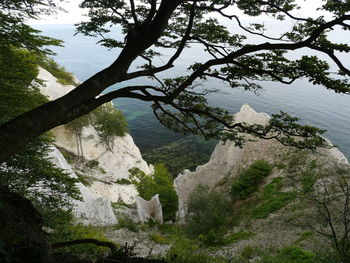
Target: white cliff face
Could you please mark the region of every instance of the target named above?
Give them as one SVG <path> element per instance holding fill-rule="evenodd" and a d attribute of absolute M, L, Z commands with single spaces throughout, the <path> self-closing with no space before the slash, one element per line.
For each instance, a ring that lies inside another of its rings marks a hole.
<path fill-rule="evenodd" d="M 187 205 L 188 199 L 192 191 L 199 185 L 207 186 L 211 189 L 219 188 L 227 182 L 230 181 L 239 174 L 241 170 L 247 168 L 249 165 L 258 160 L 265 160 L 270 163 L 274 163 L 278 160 L 287 152 L 294 149 L 291 147 L 287 147 L 275 140 L 266 140 L 258 139 L 247 134 L 245 139 L 252 139 L 253 141 L 247 140 L 243 148 L 236 147 L 233 141 L 219 142 L 211 156 L 209 162 L 201 166 L 198 166 L 194 172 L 186 170 L 175 179 L 174 183 L 179 199 L 179 218 L 183 221 L 187 211 Z M 234 115 L 235 122 L 244 122 L 248 124 L 259 124 L 263 125 L 267 124 L 270 118 L 266 113 L 257 113 L 248 105 L 243 105 L 240 111 Z M 347 163 L 347 160 L 341 152 L 335 148 L 327 149 L 325 148 L 318 151 L 319 158 L 331 159 L 336 162 Z"/>
<path fill-rule="evenodd" d="M 115 137 L 112 144 L 113 148 L 110 150 L 102 143 L 95 128 L 91 126 L 86 126 L 82 132 L 82 145 L 84 158 L 89 161 L 93 160 L 98 161 L 99 166 L 103 172 L 94 171 L 94 173 L 88 175 L 97 178 L 88 187 L 94 197 L 102 197 L 107 198 L 112 202 L 116 202 L 121 200 L 127 203 L 133 203 L 138 193 L 133 185 L 118 184 L 116 181 L 123 178 L 129 178 L 129 169 L 136 167 L 140 169 L 147 174 L 153 171 L 142 158 L 140 151 L 129 134 L 122 137 Z M 43 68 L 39 68 L 38 78 L 45 81 L 45 86 L 39 85 L 41 93 L 53 100 L 63 96 L 75 87 L 71 85 L 63 85 L 57 82 L 55 77 Z M 55 145 L 77 155 L 77 145 L 75 136 L 63 126 L 59 126 L 52 130 L 56 138 Z"/>
<path fill-rule="evenodd" d="M 148 174 L 152 172 L 150 168 L 142 158 L 141 154 L 138 148 L 134 143 L 132 137 L 128 134 L 122 137 L 115 137 L 113 143 L 113 149 L 109 150 L 100 140 L 96 130 L 91 126 L 84 128 L 82 134 L 82 145 L 84 157 L 88 160 L 94 160 L 98 161 L 99 165 L 105 172 L 101 173 L 96 172 L 93 176 L 97 178 L 89 187 L 96 196 L 104 196 L 109 198 L 112 202 L 116 202 L 121 199 L 127 203 L 133 203 L 135 197 L 138 193 L 133 185 L 125 185 L 117 184 L 116 181 L 123 178 L 128 179 L 129 177 L 129 169 L 136 167 Z M 77 154 L 76 138 L 63 126 L 61 126 L 54 129 L 53 130 L 56 140 L 55 144 L 59 147 L 63 148 L 68 151 Z"/>
<path fill-rule="evenodd" d="M 81 183 L 77 183 L 77 187 L 78 187 L 81 193 L 82 201 L 74 200 L 73 203 L 73 214 L 78 220 L 80 222 L 86 225 L 92 224 L 93 225 L 99 225 L 103 226 L 108 225 L 115 225 L 117 222 L 116 216 L 113 212 L 110 200 L 104 197 L 96 197 L 86 186 Z M 69 173 L 72 178 L 78 178 L 59 150 L 55 147 L 51 147 L 53 148 L 49 154 L 52 161 L 56 166 L 63 169 Z"/>

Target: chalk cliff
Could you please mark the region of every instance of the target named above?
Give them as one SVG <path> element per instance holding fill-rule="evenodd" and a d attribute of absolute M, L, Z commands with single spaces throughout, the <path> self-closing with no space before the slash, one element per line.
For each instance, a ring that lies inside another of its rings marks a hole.
<path fill-rule="evenodd" d="M 239 148 L 231 141 L 219 142 L 211 156 L 209 162 L 201 166 L 198 166 L 194 172 L 186 170 L 176 178 L 174 182 L 177 193 L 179 197 L 179 216 L 182 221 L 187 212 L 187 204 L 189 196 L 194 189 L 199 185 L 207 186 L 211 189 L 218 189 L 227 187 L 232 180 L 245 168 L 257 160 L 265 160 L 270 163 L 274 163 L 295 150 L 294 148 L 284 146 L 274 139 L 268 140 L 258 139 L 252 136 L 248 135 L 246 137 L 247 141 L 243 148 Z M 249 105 L 243 105 L 238 113 L 234 115 L 235 122 L 244 122 L 248 124 L 259 124 L 263 125 L 267 123 L 270 118 L 268 114 L 255 112 Z M 318 150 L 317 157 L 325 162 L 349 163 L 346 158 L 337 148 L 323 148 Z M 305 158 L 311 158 L 311 153 L 309 153 L 310 156 Z"/>
<path fill-rule="evenodd" d="M 77 217 L 82 217 L 83 222 L 98 225 L 108 225 L 116 223 L 116 219 L 112 211 L 111 202 L 122 201 L 129 204 L 135 202 L 135 198 L 138 194 L 135 188 L 132 184 L 118 183 L 122 179 L 129 179 L 129 169 L 136 167 L 148 174 L 152 172 L 152 168 L 143 160 L 140 152 L 129 133 L 122 137 L 114 137 L 112 143 L 113 147 L 109 149 L 103 144 L 96 130 L 93 126 L 90 125 L 82 129 L 82 145 L 85 162 L 94 161 L 98 164 L 98 169 L 87 169 L 88 177 L 91 179 L 86 186 L 80 183 L 78 185 L 84 200 L 83 202 L 76 202 L 76 206 L 74 212 Z M 44 81 L 44 85 L 39 85 L 41 93 L 45 95 L 51 100 L 59 98 L 75 88 L 73 85 L 61 85 L 51 73 L 44 69 L 39 67 L 39 71 L 38 78 Z M 76 139 L 72 133 L 63 125 L 52 130 L 56 139 L 55 144 L 58 148 L 62 149 L 73 155 L 77 155 L 77 146 Z M 66 161 L 56 147 L 53 147 L 52 155 L 55 163 L 60 167 L 69 171 L 72 177 L 77 177 L 72 168 Z"/>

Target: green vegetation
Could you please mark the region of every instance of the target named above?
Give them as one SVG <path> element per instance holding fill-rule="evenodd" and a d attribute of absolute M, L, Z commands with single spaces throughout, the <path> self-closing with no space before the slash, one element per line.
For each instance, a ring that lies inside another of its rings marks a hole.
<path fill-rule="evenodd" d="M 251 232 L 240 231 L 229 235 L 230 236 L 225 237 L 225 244 L 229 244 L 239 242 L 239 241 L 248 239 L 256 234 Z"/>
<path fill-rule="evenodd" d="M 59 209 L 64 206 L 69 207 L 69 198 L 79 199 L 79 192 L 75 185 L 76 179 L 72 178 L 63 170 L 58 168 L 50 162 L 48 155 L 53 138 L 50 134 L 45 134 L 35 139 L 24 148 L 21 152 L 14 155 L 5 163 L 11 169 L 0 169 L 0 180 L 1 184 L 6 186 L 13 191 L 34 201 L 37 206 L 41 206 L 52 209 Z M 36 54 L 20 49 L 0 47 L 0 81 L 1 85 L 0 94 L 0 124 L 24 112 L 47 102 L 47 99 L 42 95 L 37 87 L 28 88 L 32 80 L 36 78 L 37 70 L 35 62 L 36 60 Z M 38 191 L 37 186 L 45 185 L 48 191 Z"/>
<path fill-rule="evenodd" d="M 50 72 L 54 77 L 56 77 L 58 82 L 64 85 L 70 85 L 77 86 L 79 83 L 76 82 L 74 77 L 71 73 L 66 71 L 66 69 L 55 62 L 52 58 L 45 56 L 38 56 L 36 61 L 38 65 Z"/>
<path fill-rule="evenodd" d="M 51 244 L 62 242 L 74 240 L 85 239 L 89 238 L 94 239 L 101 241 L 106 241 L 111 242 L 110 240 L 106 239 L 103 232 L 97 227 L 89 226 L 85 226 L 77 224 L 64 224 L 56 226 L 54 231 L 49 237 Z M 94 261 L 103 257 L 111 251 L 107 248 L 98 246 L 91 244 L 82 244 L 58 249 L 58 251 L 66 253 L 70 255 L 75 256 L 81 259 Z"/>
<path fill-rule="evenodd" d="M 202 138 L 197 136 L 186 136 L 186 137 L 161 147 L 155 149 L 142 155 L 143 157 L 148 163 L 162 163 L 166 166 L 170 173 L 176 176 L 180 173 L 185 169 L 193 170 L 199 165 L 206 163 L 209 159 L 214 148 L 217 143 L 217 140 L 206 141 Z"/>
<path fill-rule="evenodd" d="M 175 256 L 169 256 L 167 260 L 167 262 L 172 263 L 227 263 L 227 261 L 223 258 L 211 256 L 203 253 L 194 254 L 190 252 L 186 252 L 184 253 L 178 254 Z"/>
<path fill-rule="evenodd" d="M 172 241 L 171 237 L 163 235 L 156 233 L 150 233 L 149 236 L 150 240 L 151 240 L 156 243 L 161 244 L 171 244 L 172 242 Z"/>
<path fill-rule="evenodd" d="M 92 125 L 96 129 L 99 136 L 100 140 L 109 150 L 113 150 L 113 141 L 115 136 L 124 136 L 128 131 L 127 122 L 122 112 L 114 108 L 112 104 L 108 103 L 99 107 L 87 115 L 84 115 L 68 123 L 66 127 L 73 132 L 76 137 L 78 157 L 82 158 L 83 154 L 83 149 L 81 141 L 82 139 L 82 131 L 85 126 Z"/>
<path fill-rule="evenodd" d="M 315 254 L 309 251 L 304 250 L 300 248 L 294 247 L 285 247 L 278 251 L 276 255 L 275 256 L 267 255 L 263 256 L 261 260 L 257 261 L 260 263 L 315 263 L 316 258 Z"/>
<path fill-rule="evenodd" d="M 262 203 L 253 209 L 251 213 L 253 218 L 260 219 L 266 218 L 270 214 L 275 212 L 287 205 L 290 202 L 296 198 L 296 192 L 282 192 L 281 189 L 283 185 L 283 178 L 277 177 L 272 180 L 272 182 L 264 187 L 262 195 Z"/>
<path fill-rule="evenodd" d="M 173 183 L 173 177 L 168 171 L 163 164 L 156 164 L 154 167 L 154 174 L 147 175 L 138 168 L 129 169 L 131 182 L 134 184 L 139 194 L 142 198 L 146 200 L 150 200 L 155 194 L 159 194 L 159 198 L 162 205 L 163 213 L 163 217 L 165 221 L 175 220 L 175 216 L 178 208 L 178 199 Z"/>
<path fill-rule="evenodd" d="M 91 185 L 93 181 L 93 177 L 82 174 L 84 173 L 79 172 L 75 172 L 75 173 L 77 176 L 80 182 L 86 186 L 91 186 Z"/>
<path fill-rule="evenodd" d="M 255 162 L 240 174 L 238 180 L 232 185 L 231 190 L 231 195 L 234 199 L 239 200 L 243 200 L 248 198 L 253 193 L 257 191 L 259 186 L 264 178 L 270 174 L 272 170 L 272 167 L 267 161 L 261 160 Z"/>
<path fill-rule="evenodd" d="M 118 218 L 118 224 L 113 227 L 114 229 L 118 230 L 123 228 L 127 228 L 129 230 L 133 232 L 138 232 L 140 230 L 140 226 L 129 218 L 130 217 L 125 216 L 124 217 Z"/>
<path fill-rule="evenodd" d="M 124 116 L 121 111 L 115 109 L 111 103 L 108 103 L 101 106 L 96 109 L 91 113 L 90 112 L 91 123 L 96 129 L 101 140 L 105 145 L 111 149 L 113 148 L 113 138 L 116 136 L 124 136 L 128 131 L 127 122 Z"/>
<path fill-rule="evenodd" d="M 128 179 L 124 178 L 120 178 L 122 179 L 117 179 L 115 182 L 115 183 L 123 185 L 129 185 L 133 183 Z"/>
<path fill-rule="evenodd" d="M 190 195 L 188 203 L 188 213 L 186 220 L 187 225 L 186 228 L 187 233 L 193 238 L 198 238 L 206 245 L 221 245 L 225 243 L 224 237 L 223 237 L 226 231 L 226 227 L 229 221 L 229 215 L 231 211 L 230 201 L 223 195 L 210 190 L 203 186 L 198 186 Z"/>

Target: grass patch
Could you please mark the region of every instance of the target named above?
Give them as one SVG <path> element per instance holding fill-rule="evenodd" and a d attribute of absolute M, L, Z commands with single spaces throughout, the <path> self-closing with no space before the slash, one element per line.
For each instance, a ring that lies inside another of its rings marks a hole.
<path fill-rule="evenodd" d="M 124 217 L 118 218 L 118 224 L 113 227 L 113 229 L 118 230 L 123 228 L 127 228 L 129 230 L 133 232 L 138 232 L 140 230 L 140 226 L 129 218 L 125 216 Z"/>
<path fill-rule="evenodd" d="M 260 205 L 254 209 L 252 211 L 252 217 L 256 219 L 262 219 L 267 218 L 270 214 L 275 212 L 287 205 L 290 202 L 295 199 L 296 195 L 296 193 L 292 193 L 288 192 L 284 193 L 283 192 L 265 201 Z"/>
<path fill-rule="evenodd" d="M 149 236 L 150 240 L 152 240 L 154 242 L 158 244 L 171 244 L 172 242 L 172 241 L 171 237 L 162 235 L 157 233 L 150 233 Z"/>
<path fill-rule="evenodd" d="M 296 247 L 285 247 L 278 251 L 276 255 L 274 256 L 269 255 L 262 257 L 262 259 L 258 262 L 261 263 L 315 263 L 316 258 L 315 254 L 309 251 Z"/>
<path fill-rule="evenodd" d="M 267 218 L 270 214 L 275 212 L 287 205 L 290 202 L 296 198 L 296 192 L 281 192 L 283 185 L 283 178 L 278 177 L 273 179 L 271 183 L 265 186 L 263 190 L 262 197 L 263 202 L 252 210 L 251 214 L 253 218 L 258 219 L 262 219 Z"/>
<path fill-rule="evenodd" d="M 92 182 L 93 182 L 92 177 L 85 175 L 79 172 L 74 173 L 76 174 L 80 182 L 86 186 L 91 186 Z"/>
<path fill-rule="evenodd" d="M 98 227 L 78 225 L 69 225 L 59 225 L 49 236 L 49 240 L 51 244 L 68 241 L 89 238 L 96 239 L 100 241 L 106 241 L 111 242 L 110 240 L 106 239 L 102 231 Z M 57 249 L 58 252 L 62 252 L 70 254 L 78 257 L 82 259 L 90 261 L 94 261 L 105 256 L 110 252 L 110 248 L 100 247 L 95 245 L 85 244 L 70 246 L 68 247 Z"/>
<path fill-rule="evenodd" d="M 50 72 L 53 76 L 57 78 L 57 82 L 64 85 L 72 85 L 76 86 L 80 83 L 75 82 L 75 79 L 72 73 L 68 72 L 67 72 L 65 68 L 57 64 L 52 58 L 46 57 L 38 57 L 38 59 L 37 63 L 43 68 Z"/>
<path fill-rule="evenodd" d="M 260 160 L 253 163 L 249 168 L 240 173 L 238 180 L 231 186 L 231 196 L 236 200 L 244 200 L 251 196 L 251 194 L 257 191 L 259 186 L 264 178 L 270 174 L 272 170 L 272 166 L 268 162 L 263 160 Z"/>
<path fill-rule="evenodd" d="M 316 183 L 317 179 L 315 172 L 309 170 L 302 176 L 301 181 L 302 186 L 302 190 L 307 193 L 312 191 L 313 189 L 314 184 Z"/>
<path fill-rule="evenodd" d="M 241 231 L 232 234 L 227 237 L 225 237 L 225 243 L 228 244 L 236 243 L 242 240 L 246 240 L 255 235 L 255 233 L 249 232 Z"/>

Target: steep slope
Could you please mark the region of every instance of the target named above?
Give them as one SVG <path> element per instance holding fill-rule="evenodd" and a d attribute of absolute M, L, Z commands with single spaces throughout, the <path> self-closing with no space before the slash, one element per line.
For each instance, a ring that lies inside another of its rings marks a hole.
<path fill-rule="evenodd" d="M 113 148 L 109 150 L 102 142 L 96 130 L 92 125 L 83 128 L 81 146 L 83 150 L 83 154 L 86 161 L 95 161 L 100 169 L 96 169 L 85 171 L 91 179 L 88 188 L 97 196 L 107 197 L 112 202 L 122 201 L 128 203 L 132 203 L 137 193 L 133 185 L 129 184 L 118 184 L 118 181 L 129 178 L 129 169 L 136 167 L 148 174 L 153 171 L 142 158 L 141 154 L 138 148 L 134 143 L 132 138 L 129 133 L 122 137 L 114 137 L 112 142 Z M 72 85 L 63 85 L 59 83 L 55 77 L 43 68 L 39 68 L 38 78 L 45 81 L 45 85 L 40 85 L 41 92 L 52 100 L 62 96 L 74 88 Z M 78 154 L 76 138 L 65 126 L 60 126 L 52 130 L 56 138 L 55 145 L 65 150 L 74 155 Z"/>

